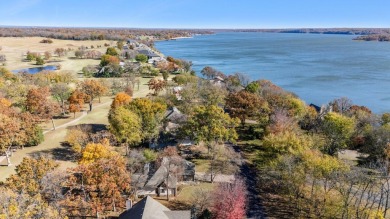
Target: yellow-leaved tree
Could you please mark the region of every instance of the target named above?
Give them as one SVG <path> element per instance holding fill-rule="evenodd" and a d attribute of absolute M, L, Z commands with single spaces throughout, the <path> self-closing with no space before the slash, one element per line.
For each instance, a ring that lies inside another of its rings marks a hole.
<path fill-rule="evenodd" d="M 270 149 L 277 153 L 274 155 L 281 154 L 296 154 L 308 149 L 312 147 L 313 143 L 309 136 L 301 134 L 296 133 L 292 131 L 283 131 L 285 132 L 275 133 L 277 134 L 271 133 L 264 137 L 263 142 L 263 147 Z"/>
<path fill-rule="evenodd" d="M 82 155 L 80 160 L 79 161 L 80 164 L 89 164 L 101 159 L 109 159 L 118 154 L 114 151 L 111 151 L 109 147 L 110 147 L 107 140 L 102 143 L 88 143 L 82 152 Z"/>

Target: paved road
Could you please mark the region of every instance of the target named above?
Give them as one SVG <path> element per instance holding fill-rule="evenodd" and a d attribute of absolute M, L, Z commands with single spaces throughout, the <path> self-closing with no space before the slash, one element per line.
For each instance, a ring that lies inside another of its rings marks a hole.
<path fill-rule="evenodd" d="M 56 129 L 52 128 L 49 130 L 44 131 L 43 134 L 46 134 L 52 131 L 54 131 L 58 129 L 62 128 L 66 127 L 65 128 L 79 121 L 87 115 L 87 111 L 83 111 L 81 116 L 73 120 L 72 120 L 69 122 L 59 126 L 56 126 Z M 100 105 L 104 105 L 106 104 L 102 104 Z"/>
<path fill-rule="evenodd" d="M 257 174 L 255 169 L 247 163 L 247 161 L 243 158 L 242 157 L 241 151 L 239 147 L 235 145 L 232 146 L 235 151 L 240 154 L 241 158 L 240 175 L 244 181 L 246 185 L 247 189 L 247 202 L 248 200 L 247 209 L 247 218 L 250 219 L 261 219 L 266 218 L 262 204 L 262 201 L 260 197 L 260 193 L 258 189 L 258 184 L 256 174 Z"/>

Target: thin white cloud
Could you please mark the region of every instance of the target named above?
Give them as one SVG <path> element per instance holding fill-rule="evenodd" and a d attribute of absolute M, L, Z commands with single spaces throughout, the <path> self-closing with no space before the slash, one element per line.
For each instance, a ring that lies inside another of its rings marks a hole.
<path fill-rule="evenodd" d="M 17 0 L 10 3 L 8 3 L 7 7 L 1 7 L 0 11 L 3 16 L 14 16 L 19 14 L 42 2 L 42 0 Z"/>

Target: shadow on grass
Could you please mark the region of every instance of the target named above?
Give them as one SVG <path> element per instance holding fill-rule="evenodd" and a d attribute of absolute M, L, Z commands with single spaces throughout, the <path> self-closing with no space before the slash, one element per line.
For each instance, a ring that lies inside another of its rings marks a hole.
<path fill-rule="evenodd" d="M 106 125 L 102 124 L 80 124 L 78 125 L 68 126 L 67 129 L 73 129 L 78 128 L 82 130 L 84 130 L 88 132 L 94 133 L 94 134 L 98 132 L 108 130 Z"/>
<path fill-rule="evenodd" d="M 61 145 L 61 147 L 57 148 L 49 149 L 36 152 L 33 152 L 29 154 L 30 156 L 35 158 L 44 156 L 45 157 L 47 156 L 55 160 L 64 161 L 68 161 L 77 162 L 78 158 L 77 153 L 74 152 L 71 147 L 66 143 L 62 142 Z"/>
<path fill-rule="evenodd" d="M 70 115 L 57 115 L 59 116 L 54 116 L 53 119 L 67 119 L 71 117 Z M 73 119 L 73 116 L 72 117 Z"/>

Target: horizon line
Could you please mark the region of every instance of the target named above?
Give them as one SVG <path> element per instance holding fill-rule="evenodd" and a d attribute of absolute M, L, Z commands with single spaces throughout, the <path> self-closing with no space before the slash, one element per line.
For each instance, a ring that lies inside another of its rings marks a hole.
<path fill-rule="evenodd" d="M 158 29 L 165 30 L 195 30 L 193 29 L 200 30 L 267 30 L 290 29 L 390 29 L 390 27 L 270 27 L 266 28 L 254 27 L 241 27 L 243 28 L 235 27 L 231 27 L 227 28 L 217 27 L 214 28 L 210 27 L 158 27 L 121 27 L 117 26 L 117 27 L 112 26 L 108 27 L 98 26 L 60 26 L 30 25 L 0 25 L 0 28 L 80 28 L 103 29 L 147 29 L 160 30 Z"/>

